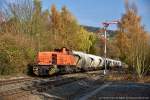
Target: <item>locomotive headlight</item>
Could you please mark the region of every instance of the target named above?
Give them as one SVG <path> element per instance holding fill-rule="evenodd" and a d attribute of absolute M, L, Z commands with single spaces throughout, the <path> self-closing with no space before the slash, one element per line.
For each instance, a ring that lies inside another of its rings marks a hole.
<path fill-rule="evenodd" d="M 39 68 L 34 66 L 33 69 L 35 71 L 39 70 L 37 69 Z"/>

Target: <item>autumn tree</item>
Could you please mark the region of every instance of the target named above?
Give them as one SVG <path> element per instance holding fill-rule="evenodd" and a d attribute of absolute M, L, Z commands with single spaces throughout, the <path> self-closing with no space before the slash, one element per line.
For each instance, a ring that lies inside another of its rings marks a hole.
<path fill-rule="evenodd" d="M 77 46 L 75 48 L 76 50 L 80 50 L 86 52 L 90 52 L 90 48 L 94 46 L 96 38 L 94 34 L 95 33 L 89 32 L 88 32 L 83 28 L 81 26 L 80 30 L 79 30 L 74 38 L 75 38 L 74 43 L 75 41 L 75 45 L 73 46 Z"/>
<path fill-rule="evenodd" d="M 54 37 L 53 40 L 54 41 L 52 45 L 55 47 L 63 47 L 63 46 L 71 49 L 87 51 L 88 53 L 90 46 L 95 42 L 91 42 L 93 41 L 93 35 L 94 34 L 90 33 L 83 28 L 79 25 L 74 17 L 65 6 L 63 7 L 62 8 L 60 12 L 56 9 L 55 5 L 52 5 L 50 15 L 51 22 L 50 20 L 50 27 L 51 37 Z"/>
<path fill-rule="evenodd" d="M 2 29 L 3 29 L 2 32 L 10 32 L 15 34 L 16 32 L 16 34 L 20 33 L 24 33 L 28 32 L 29 28 L 28 27 L 28 20 L 30 20 L 32 16 L 32 2 L 29 0 L 24 0 L 20 1 L 18 0 L 14 0 L 14 3 L 7 3 L 7 2 L 3 4 L 3 7 L 6 7 L 3 9 L 1 9 L 1 11 L 3 14 L 5 18 L 5 22 L 1 25 Z"/>
<path fill-rule="evenodd" d="M 51 20 L 50 26 L 51 30 L 52 33 L 55 34 L 55 35 L 59 33 L 61 28 L 61 21 L 60 14 L 57 10 L 55 5 L 52 5 L 51 8 L 50 16 Z M 56 37 L 55 36 L 55 38 L 56 38 Z"/>
<path fill-rule="evenodd" d="M 149 65 L 146 64 L 146 59 L 149 44 L 148 43 L 148 36 L 144 30 L 143 26 L 141 24 L 141 20 L 140 16 L 137 15 L 137 10 L 134 4 L 130 6 L 127 2 L 126 4 L 126 13 L 122 16 L 121 21 L 118 27 L 119 29 L 118 31 L 118 35 L 116 37 L 116 42 L 118 45 L 119 50 L 120 48 L 120 54 L 121 52 L 120 58 L 125 61 L 125 62 L 129 64 L 130 68 L 133 68 L 139 77 L 141 78 L 149 68 Z"/>
<path fill-rule="evenodd" d="M 89 32 L 82 27 L 78 24 L 75 18 L 69 11 L 66 7 L 65 5 L 63 8 L 62 6 L 61 13 L 61 27 L 62 29 L 61 34 L 66 40 L 65 39 L 65 44 L 63 44 L 67 47 L 74 49 L 83 51 L 88 52 L 90 52 L 90 50 L 93 46 L 95 43 L 95 37 L 94 33 L 90 32 Z"/>
<path fill-rule="evenodd" d="M 127 59 L 130 46 L 129 48 L 130 44 L 129 46 L 129 38 L 126 36 L 128 35 L 122 32 L 121 31 L 121 30 L 116 33 L 119 33 L 115 36 L 116 40 L 114 40 L 115 44 L 113 44 L 118 46 L 116 48 L 118 49 L 119 47 L 119 53 L 118 51 L 120 58 L 120 60 L 125 61 L 126 63 Z"/>
<path fill-rule="evenodd" d="M 27 68 L 27 64 L 31 63 L 29 62 L 34 62 L 35 56 L 39 51 L 50 51 L 56 48 L 66 47 L 70 49 L 83 51 L 87 52 L 91 52 L 90 51 L 93 46 L 95 42 L 95 36 L 93 33 L 89 32 L 80 26 L 75 18 L 71 13 L 65 6 L 59 11 L 56 9 L 55 5 L 52 5 L 50 11 L 48 10 L 42 10 L 42 7 L 41 2 L 43 1 L 37 0 L 15 0 L 14 4 L 12 2 L 6 5 L 8 9 L 4 10 L 0 9 L 0 22 L 0 32 L 2 33 L 0 39 L 0 64 L 3 66 L 0 66 L 0 74 L 7 75 L 5 74 L 24 73 Z"/>
<path fill-rule="evenodd" d="M 73 46 L 77 44 L 77 40 L 76 42 L 75 37 L 77 36 L 80 29 L 80 27 L 77 22 L 73 15 L 71 13 L 66 7 L 65 5 L 63 8 L 62 6 L 61 13 L 61 22 L 62 32 L 62 36 L 66 39 L 65 44 L 66 48 L 67 46 L 73 48 L 71 49 L 75 48 L 75 46 Z"/>

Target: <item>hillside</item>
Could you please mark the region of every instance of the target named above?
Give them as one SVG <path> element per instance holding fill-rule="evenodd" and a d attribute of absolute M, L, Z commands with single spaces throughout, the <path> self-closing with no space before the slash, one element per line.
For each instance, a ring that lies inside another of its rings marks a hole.
<path fill-rule="evenodd" d="M 100 32 L 101 29 L 102 31 L 102 28 L 90 26 L 82 25 L 80 26 L 84 27 L 87 31 L 91 32 L 96 33 Z M 115 37 L 114 36 L 116 33 L 116 31 L 112 30 L 107 30 L 107 36 L 111 37 Z M 102 32 L 101 32 L 101 35 L 105 34 Z"/>

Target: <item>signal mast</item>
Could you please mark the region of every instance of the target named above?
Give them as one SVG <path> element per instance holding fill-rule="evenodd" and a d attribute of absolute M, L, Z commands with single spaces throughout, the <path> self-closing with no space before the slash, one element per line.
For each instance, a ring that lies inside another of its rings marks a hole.
<path fill-rule="evenodd" d="M 107 48 L 107 42 L 106 44 L 107 40 L 107 34 L 106 36 L 107 32 L 107 29 L 109 25 L 114 24 L 118 24 L 120 22 L 118 21 L 109 21 L 111 22 L 105 21 L 107 22 L 103 22 L 102 24 L 104 28 L 104 41 L 105 39 L 104 44 L 105 42 L 104 46 L 105 44 L 104 49 L 104 67 L 105 65 L 104 71 L 104 75 L 106 75 L 107 66 L 106 65 L 106 57 L 107 51 L 106 46 Z"/>

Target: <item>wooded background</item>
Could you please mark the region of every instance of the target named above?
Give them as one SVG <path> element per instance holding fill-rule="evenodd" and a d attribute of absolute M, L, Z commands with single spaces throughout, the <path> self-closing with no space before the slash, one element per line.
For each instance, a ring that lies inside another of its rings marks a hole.
<path fill-rule="evenodd" d="M 42 10 L 41 1 L 37 0 L 15 0 L 15 3 L 6 3 L 0 10 L 0 35 L 1 33 L 0 40 L 0 75 L 7 75 L 19 73 L 26 73 L 28 63 L 33 63 L 36 57 L 37 52 L 42 51 L 50 51 L 56 48 L 66 47 L 73 50 L 84 51 L 82 52 L 90 53 L 101 56 L 104 56 L 104 38 L 100 36 L 97 32 L 90 32 L 80 25 L 76 19 L 72 14 L 65 5 L 59 12 L 56 6 L 52 5 L 50 9 Z M 141 24 L 141 18 L 138 14 L 137 8 L 134 4 L 130 4 L 126 1 L 126 12 L 122 16 L 120 22 L 114 36 L 108 37 L 107 46 L 107 57 L 114 59 L 120 60 L 125 63 L 129 66 L 129 71 L 137 74 L 140 78 L 145 75 L 150 71 L 150 38 L 149 33 L 145 31 L 144 27 Z"/>

